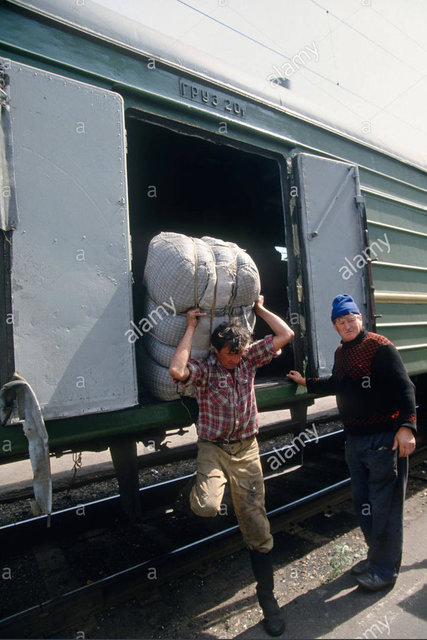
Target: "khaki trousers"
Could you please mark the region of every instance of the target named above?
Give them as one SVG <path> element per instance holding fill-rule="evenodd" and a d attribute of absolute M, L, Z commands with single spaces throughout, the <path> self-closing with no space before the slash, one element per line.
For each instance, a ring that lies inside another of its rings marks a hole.
<path fill-rule="evenodd" d="M 226 482 L 229 481 L 232 500 L 237 519 L 245 542 L 248 548 L 265 553 L 271 550 L 273 546 L 273 540 L 268 519 L 266 515 L 264 482 L 256 437 L 252 437 L 240 442 L 219 446 L 211 442 L 198 440 L 197 470 L 196 481 L 190 493 L 190 506 L 194 513 L 200 516 L 215 517 L 220 509 Z"/>

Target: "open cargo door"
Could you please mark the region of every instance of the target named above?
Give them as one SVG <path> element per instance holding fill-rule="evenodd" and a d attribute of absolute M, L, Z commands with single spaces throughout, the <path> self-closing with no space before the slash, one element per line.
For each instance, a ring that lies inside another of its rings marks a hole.
<path fill-rule="evenodd" d="M 303 285 L 304 306 L 306 314 L 308 353 L 311 376 L 328 375 L 332 370 L 334 353 L 340 339 L 331 324 L 331 302 L 336 295 L 347 293 L 353 296 L 363 316 L 365 327 L 369 328 L 371 314 L 370 295 L 370 269 L 364 204 L 361 196 L 357 166 L 303 153 L 299 153 L 294 159 L 294 177 L 298 188 L 297 209 L 304 287 Z"/>
<path fill-rule="evenodd" d="M 27 380 L 36 393 L 45 418 L 76 416 L 87 413 L 116 410 L 138 404 L 134 349 L 126 337 L 132 318 L 131 277 L 125 150 L 124 112 L 122 98 L 117 94 L 2 58 L 1 62 L 10 119 L 18 221 L 12 234 L 12 254 L 10 270 L 13 334 L 7 346 L 16 371 Z"/>

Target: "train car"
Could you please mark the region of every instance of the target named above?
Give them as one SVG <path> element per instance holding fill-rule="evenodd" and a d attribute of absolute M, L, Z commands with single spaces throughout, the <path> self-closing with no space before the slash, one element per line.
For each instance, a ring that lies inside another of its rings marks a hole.
<path fill-rule="evenodd" d="M 15 371 L 30 384 L 47 427 L 49 453 L 103 449 L 124 438 L 143 439 L 146 435 L 192 424 L 198 412 L 194 400 L 161 402 L 147 395 L 137 341 L 128 341 L 128 329 L 139 326 L 144 312 L 141 304 L 144 266 L 150 239 L 161 231 L 173 231 L 197 237 L 208 235 L 234 242 L 247 250 L 258 266 L 268 307 L 287 318 L 297 335 L 282 357 L 257 376 L 256 392 L 259 409 L 290 408 L 294 419 L 301 422 L 312 397 L 285 378 L 291 366 L 319 376 L 330 371 L 337 340 L 330 326 L 330 301 L 337 293 L 351 293 L 361 308 L 366 326 L 391 338 L 421 393 L 425 394 L 427 365 L 427 175 L 424 167 L 384 148 L 241 86 L 207 59 L 191 70 L 191 52 L 90 1 L 6 0 L 0 3 L 1 200 L 1 338 L 0 366 L 1 386 L 9 383 Z M 18 418 L 0 426 L 0 462 L 28 457 L 28 443 Z M 3 416 L 7 416 L 16 404 L 13 387 L 3 395 Z M 266 332 L 266 327 L 258 326 L 258 336 Z"/>

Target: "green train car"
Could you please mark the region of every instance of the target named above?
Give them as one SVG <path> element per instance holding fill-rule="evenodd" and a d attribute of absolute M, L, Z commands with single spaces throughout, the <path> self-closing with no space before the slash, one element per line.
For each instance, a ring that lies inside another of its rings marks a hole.
<path fill-rule="evenodd" d="M 193 400 L 162 402 L 146 396 L 138 340 L 128 341 L 129 329 L 141 325 L 143 274 L 149 240 L 160 231 L 174 231 L 197 237 L 208 235 L 235 242 L 248 251 L 259 268 L 267 306 L 288 319 L 297 336 L 281 357 L 257 378 L 256 394 L 260 410 L 289 407 L 298 421 L 313 398 L 285 378 L 291 366 L 319 375 L 329 372 L 337 339 L 329 323 L 330 301 L 338 293 L 352 293 L 363 312 L 366 325 L 393 340 L 419 390 L 419 402 L 426 393 L 427 349 L 427 174 L 423 168 L 396 154 L 237 86 L 222 73 L 191 71 L 183 58 L 178 61 L 149 34 L 90 2 L 33 1 L 0 2 L 1 201 L 1 336 L 0 373 L 2 386 L 17 372 L 31 385 L 46 422 L 50 453 L 104 448 L 123 436 L 143 439 L 145 434 L 193 423 L 197 413 Z M 18 420 L 0 427 L 0 462 L 7 462 L 28 456 L 28 443 Z"/>

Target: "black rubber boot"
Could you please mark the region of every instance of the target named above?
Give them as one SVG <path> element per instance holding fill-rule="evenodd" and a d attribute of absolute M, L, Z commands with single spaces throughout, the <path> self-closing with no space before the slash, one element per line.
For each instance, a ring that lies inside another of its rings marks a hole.
<path fill-rule="evenodd" d="M 275 636 L 281 635 L 285 629 L 285 621 L 273 593 L 274 583 L 272 561 L 272 552 L 264 553 L 253 550 L 249 550 L 253 572 L 257 583 L 256 589 L 259 603 L 263 611 L 264 616 L 263 625 L 268 634 Z"/>

